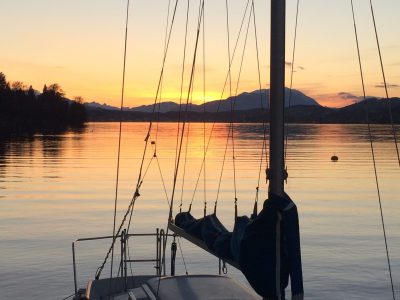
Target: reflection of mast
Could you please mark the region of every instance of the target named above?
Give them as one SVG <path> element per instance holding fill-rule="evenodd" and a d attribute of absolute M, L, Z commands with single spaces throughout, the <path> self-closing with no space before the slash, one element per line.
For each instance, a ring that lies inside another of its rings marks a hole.
<path fill-rule="evenodd" d="M 270 165 L 270 169 L 268 174 L 270 182 L 269 187 L 269 191 L 277 195 L 282 196 L 284 191 L 284 106 L 285 60 L 285 4 L 286 0 L 271 0 L 271 46 L 270 61 Z"/>

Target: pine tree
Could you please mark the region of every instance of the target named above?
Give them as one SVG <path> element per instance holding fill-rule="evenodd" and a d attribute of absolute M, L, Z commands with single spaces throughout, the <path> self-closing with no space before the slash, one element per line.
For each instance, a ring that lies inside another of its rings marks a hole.
<path fill-rule="evenodd" d="M 4 73 L 0 72 L 0 92 L 6 89 L 7 85 L 6 77 Z"/>

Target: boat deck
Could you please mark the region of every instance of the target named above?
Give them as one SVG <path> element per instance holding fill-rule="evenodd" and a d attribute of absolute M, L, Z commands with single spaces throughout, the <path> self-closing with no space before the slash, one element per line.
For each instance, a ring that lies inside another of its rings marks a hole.
<path fill-rule="evenodd" d="M 162 277 L 146 276 L 131 276 L 127 278 L 126 287 L 124 278 L 105 279 L 90 281 L 86 291 L 86 299 L 106 299 L 111 296 L 116 300 L 153 300 L 157 299 L 162 300 L 175 300 L 194 299 L 192 300 L 233 299 L 252 300 L 261 298 L 256 293 L 240 283 L 226 276 L 212 275 L 183 275 L 181 276 Z"/>

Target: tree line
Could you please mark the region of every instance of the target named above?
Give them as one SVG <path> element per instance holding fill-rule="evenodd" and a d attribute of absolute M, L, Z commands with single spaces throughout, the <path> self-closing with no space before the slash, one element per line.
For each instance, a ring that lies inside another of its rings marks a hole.
<path fill-rule="evenodd" d="M 44 85 L 42 92 L 35 91 L 30 84 L 29 88 L 22 81 L 8 82 L 4 73 L 0 72 L 0 134 L 32 134 L 36 132 L 55 132 L 65 130 L 71 127 L 82 127 L 87 119 L 87 114 L 82 97 L 77 97 L 73 100 L 65 99 L 65 94 L 60 85 L 56 83 L 48 85 Z"/>

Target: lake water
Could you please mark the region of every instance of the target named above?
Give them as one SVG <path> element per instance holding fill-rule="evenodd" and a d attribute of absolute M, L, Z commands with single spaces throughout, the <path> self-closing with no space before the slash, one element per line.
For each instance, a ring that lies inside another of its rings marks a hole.
<path fill-rule="evenodd" d="M 112 233 L 119 124 L 115 123 L 90 123 L 82 132 L 69 132 L 57 135 L 38 135 L 33 138 L 1 141 L 0 146 L 0 299 L 61 299 L 74 292 L 71 247 L 71 241 L 81 237 L 108 235 Z M 304 281 L 306 299 L 392 299 L 375 181 L 366 125 L 290 125 L 287 158 L 289 177 L 285 189 L 297 204 L 300 216 Z M 132 219 L 131 232 L 154 232 L 156 227 L 165 228 L 168 216 L 168 205 L 160 174 L 161 169 L 168 197 L 171 195 L 177 123 L 162 123 L 150 138 L 156 142 L 147 154 L 144 165 L 149 167 L 143 182 Z M 379 182 L 396 294 L 400 298 L 400 171 L 389 126 L 373 125 L 373 134 Z M 261 124 L 235 124 L 236 180 L 239 214 L 250 214 L 253 206 L 259 171 L 263 132 Z M 143 123 L 123 123 L 118 202 L 118 225 L 131 198 L 136 183 L 148 124 Z M 216 196 L 229 124 L 216 124 L 207 155 L 205 184 L 202 174 L 194 198 L 193 211 L 196 216 L 201 216 L 205 197 L 208 211 L 212 210 Z M 190 124 L 190 135 L 187 153 L 185 183 L 182 194 L 182 179 L 178 180 L 175 201 L 175 213 L 181 198 L 184 210 L 189 205 L 198 176 L 203 154 L 203 124 Z M 77 247 L 77 265 L 79 284 L 82 288 L 93 275 L 106 254 L 110 241 L 81 242 Z M 232 153 L 229 145 L 218 202 L 218 215 L 227 227 L 232 228 L 234 202 Z M 218 260 L 185 241 L 180 241 L 189 273 L 218 273 Z M 130 252 L 137 258 L 147 258 L 155 253 L 154 239 L 131 239 Z M 133 273 L 154 273 L 153 265 L 133 265 Z M 260 203 L 266 194 L 264 164 L 262 168 L 260 188 Z M 179 250 L 177 256 L 177 273 L 185 273 Z M 234 268 L 228 266 L 228 274 L 240 280 L 244 280 Z M 340 157 L 336 164 L 329 159 L 334 153 Z M 206 124 L 206 136 L 211 130 L 212 124 Z M 150 160 L 157 146 L 157 159 Z M 106 266 L 104 275 L 108 276 L 110 266 Z M 184 167 L 184 153 L 182 156 L 181 172 Z"/>

